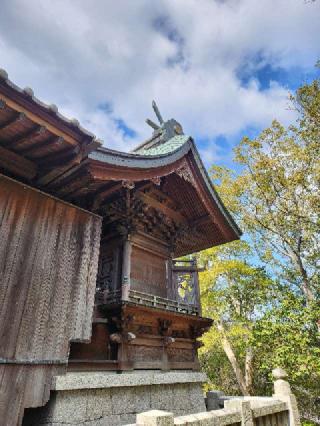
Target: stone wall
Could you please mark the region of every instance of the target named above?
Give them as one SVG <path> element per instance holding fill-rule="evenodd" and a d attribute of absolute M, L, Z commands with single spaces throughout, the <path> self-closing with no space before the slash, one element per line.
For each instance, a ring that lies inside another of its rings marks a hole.
<path fill-rule="evenodd" d="M 205 407 L 202 386 L 206 376 L 200 373 L 189 372 L 181 373 L 161 373 L 147 372 L 135 373 L 130 374 L 90 373 L 74 373 L 64 378 L 58 378 L 53 386 L 57 389 L 52 391 L 49 403 L 45 406 L 40 408 L 27 410 L 22 426 L 62 426 L 71 425 L 98 426 L 114 426 L 135 423 L 137 414 L 149 410 L 169 410 L 177 416 L 204 411 Z"/>
<path fill-rule="evenodd" d="M 287 375 L 285 371 L 280 368 L 273 370 L 274 384 L 274 393 L 272 397 L 238 397 L 224 401 L 224 408 L 210 411 L 178 416 L 168 411 L 152 410 L 138 414 L 135 422 L 132 426 L 204 426 L 301 426 L 299 413 L 295 396 L 291 391 L 290 384 L 286 381 Z"/>

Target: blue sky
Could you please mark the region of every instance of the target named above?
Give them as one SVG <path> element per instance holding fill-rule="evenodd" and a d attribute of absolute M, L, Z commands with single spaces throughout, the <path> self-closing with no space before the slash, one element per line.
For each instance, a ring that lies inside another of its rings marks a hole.
<path fill-rule="evenodd" d="M 8 71 L 10 79 L 22 87 L 31 86 L 37 97 L 46 102 L 56 104 L 64 115 L 77 118 L 83 126 L 92 131 L 111 149 L 128 150 L 150 136 L 150 129 L 144 122 L 147 117 L 153 118 L 151 103 L 155 98 L 165 119 L 174 117 L 181 123 L 186 133 L 194 137 L 206 165 L 224 164 L 232 168 L 236 167 L 232 162 L 232 148 L 245 135 L 253 136 L 277 118 L 286 125 L 296 119 L 294 112 L 288 108 L 288 93 L 304 82 L 312 80 L 316 75 L 315 63 L 320 57 L 319 29 L 320 15 L 320 1 L 310 2 L 303 0 L 134 0 L 56 0 L 52 2 L 37 0 L 2 0 L 0 19 L 0 66 Z"/>

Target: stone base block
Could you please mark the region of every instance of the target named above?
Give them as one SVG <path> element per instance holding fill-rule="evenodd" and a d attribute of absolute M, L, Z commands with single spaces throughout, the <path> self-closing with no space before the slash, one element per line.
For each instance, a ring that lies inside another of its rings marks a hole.
<path fill-rule="evenodd" d="M 117 374 L 101 372 L 102 373 L 70 373 L 64 376 L 56 377 L 53 384 L 50 400 L 44 407 L 26 410 L 23 426 L 65 426 L 69 425 L 98 426 L 115 426 L 135 423 L 137 413 L 153 410 L 162 410 L 172 412 L 176 416 L 206 411 L 202 388 L 202 384 L 206 379 L 205 374 L 193 372 L 138 372 Z"/>

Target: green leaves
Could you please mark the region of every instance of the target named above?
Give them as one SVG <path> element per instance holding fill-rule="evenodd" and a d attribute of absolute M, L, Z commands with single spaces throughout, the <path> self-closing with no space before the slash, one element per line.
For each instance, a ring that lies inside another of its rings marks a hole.
<path fill-rule="evenodd" d="M 235 150 L 235 159 L 242 167 L 242 172 L 236 177 L 230 170 L 216 167 L 211 169 L 212 178 L 224 202 L 240 222 L 240 227 L 248 233 L 262 261 L 273 262 L 274 270 L 289 286 L 297 285 L 308 302 L 316 297 L 319 285 L 320 213 L 320 163 L 319 159 L 320 149 L 320 89 L 319 82 L 315 80 L 312 84 L 301 87 L 293 101 L 300 115 L 297 126 L 292 126 L 287 129 L 276 120 L 256 138 L 252 140 L 245 136 Z"/>
<path fill-rule="evenodd" d="M 214 386 L 230 393 L 249 391 L 260 395 L 271 392 L 271 369 L 279 366 L 287 370 L 294 390 L 305 413 L 315 415 L 315 401 L 320 390 L 320 273 L 320 84 L 318 80 L 301 87 L 291 101 L 298 114 L 296 125 L 286 128 L 276 120 L 255 139 L 244 137 L 235 150 L 235 160 L 241 167 L 241 172 L 237 175 L 227 168 L 213 166 L 210 171 L 213 182 L 228 209 L 233 213 L 243 230 L 246 241 L 236 242 L 210 249 L 198 254 L 198 262 L 208 269 L 200 275 L 201 294 L 204 315 L 215 319 L 215 326 L 202 338 L 205 345 L 201 350 L 201 360 Z M 247 371 L 248 359 L 250 367 Z"/>

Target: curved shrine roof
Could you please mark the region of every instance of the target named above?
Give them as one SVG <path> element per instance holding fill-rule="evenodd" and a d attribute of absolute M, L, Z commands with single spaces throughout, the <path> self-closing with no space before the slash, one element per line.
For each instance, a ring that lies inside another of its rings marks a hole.
<path fill-rule="evenodd" d="M 211 203 L 215 205 L 223 216 L 227 226 L 231 228 L 233 236 L 228 238 L 229 241 L 240 237 L 242 233 L 223 203 L 215 189 L 202 162 L 200 155 L 192 138 L 186 135 L 175 135 L 167 141 L 158 144 L 147 149 L 143 148 L 138 149 L 130 153 L 119 152 L 101 147 L 88 155 L 89 159 L 102 164 L 115 166 L 128 169 L 122 177 L 124 179 L 129 170 L 148 170 L 149 173 L 153 169 L 157 169 L 157 173 L 159 177 L 169 175 L 172 171 L 165 170 L 162 175 L 161 169 L 164 169 L 171 165 L 176 164 L 176 169 L 182 166 L 176 163 L 180 160 L 188 157 L 187 166 L 191 174 L 194 174 L 194 180 L 197 180 L 199 186 L 205 187 L 211 198 Z M 136 180 L 142 180 L 137 175 Z"/>

